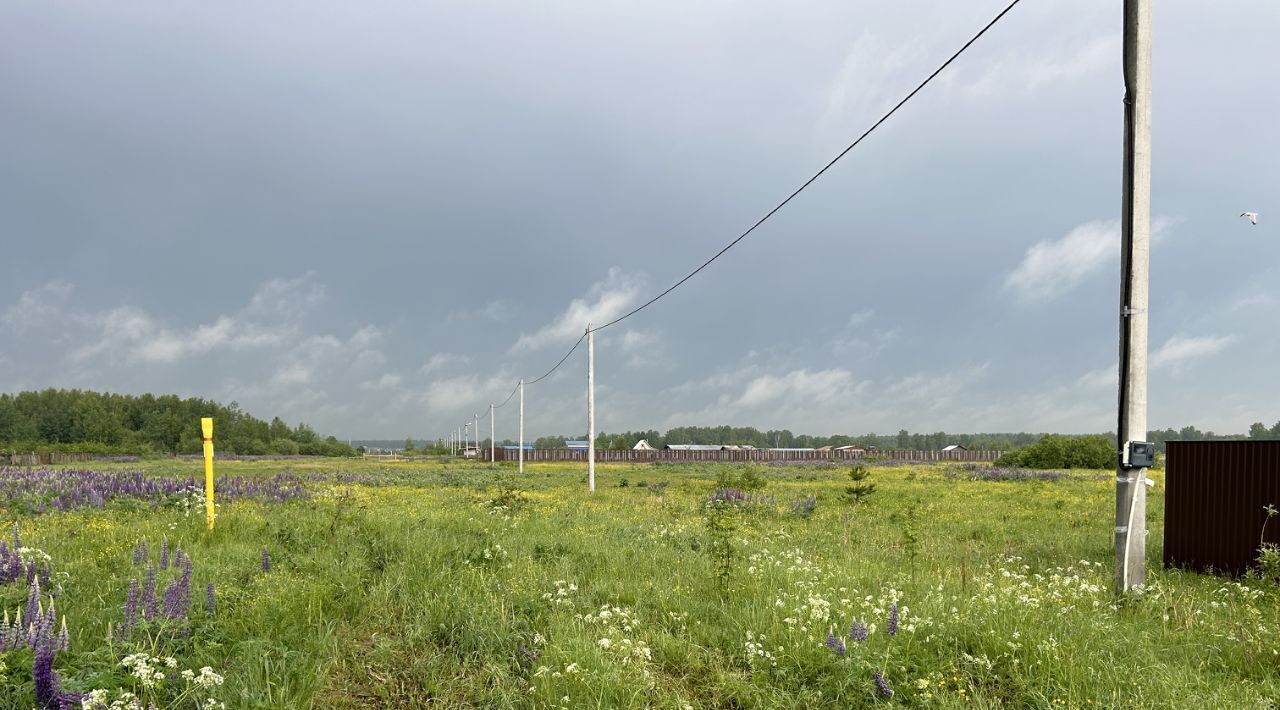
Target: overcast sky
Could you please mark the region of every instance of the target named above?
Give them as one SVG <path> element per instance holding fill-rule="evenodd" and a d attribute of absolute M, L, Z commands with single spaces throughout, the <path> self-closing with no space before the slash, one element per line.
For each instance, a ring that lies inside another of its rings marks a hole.
<path fill-rule="evenodd" d="M 857 135 L 997 12 L 1005 0 L 870 2 L 287 2 L 78 2 L 6 0 L 0 16 L 0 391 L 65 387 L 207 396 L 345 437 L 436 437 L 556 363 L 589 322 L 602 323 L 655 295 L 727 243 Z M 644 313 L 597 335 L 598 429 L 734 424 L 817 433 L 1114 429 L 1121 141 L 1120 3 L 1112 0 L 1025 0 L 948 71 L 786 210 L 700 275 Z M 1154 24 L 1154 156 L 1150 424 L 1234 431 L 1280 418 L 1280 137 L 1280 4 L 1267 0 L 1220 3 L 1160 0 Z M 528 434 L 585 432 L 584 350 L 527 393 Z M 499 411 L 498 437 L 515 436 L 514 403 Z M 1236 215 L 1260 211 L 1256 228 Z"/>

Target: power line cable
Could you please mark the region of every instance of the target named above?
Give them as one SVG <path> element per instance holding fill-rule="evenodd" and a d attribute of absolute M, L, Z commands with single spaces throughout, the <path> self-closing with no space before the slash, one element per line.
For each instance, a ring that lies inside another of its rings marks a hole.
<path fill-rule="evenodd" d="M 751 234 L 813 183 L 866 138 L 910 100 L 1007 14 L 1023 0 L 1013 0 L 980 30 L 910 92 L 870 127 L 807 180 L 745 231 L 709 259 L 671 286 L 648 301 L 627 313 L 592 330 L 602 330 L 618 323 L 638 313 L 656 302 L 682 285 Z"/>
<path fill-rule="evenodd" d="M 494 409 L 498 409 L 503 407 L 510 402 L 512 398 L 519 389 L 519 383 L 517 383 L 511 392 L 505 400 L 500 404 L 494 406 Z"/>
<path fill-rule="evenodd" d="M 538 378 L 525 382 L 526 386 L 534 384 L 546 378 L 556 371 L 581 344 L 586 337 L 585 332 L 563 357 L 547 372 Z"/>
<path fill-rule="evenodd" d="M 702 264 L 662 292 L 625 314 L 591 330 L 596 331 L 605 329 L 627 319 L 652 305 L 691 279 L 756 230 L 816 181 L 884 123 L 931 82 L 1023 0 L 1013 0 L 887 112 L 808 179 L 743 232 Z M 586 337 L 585 331 L 564 356 L 549 370 L 540 377 L 525 382 L 526 385 L 536 384 L 553 374 L 576 350 Z M 512 399 L 510 394 L 504 404 Z"/>

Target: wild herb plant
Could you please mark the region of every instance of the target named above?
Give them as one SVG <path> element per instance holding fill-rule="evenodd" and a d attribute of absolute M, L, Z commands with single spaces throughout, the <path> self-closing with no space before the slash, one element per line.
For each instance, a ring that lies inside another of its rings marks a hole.
<path fill-rule="evenodd" d="M 919 501 L 912 501 L 900 517 L 901 544 L 908 561 L 912 583 L 916 583 L 916 567 L 921 548 L 921 540 L 919 526 L 919 517 L 918 510 L 920 505 Z"/>
<path fill-rule="evenodd" d="M 1267 526 L 1278 513 L 1276 506 L 1270 504 L 1264 507 L 1267 516 L 1263 523 L 1259 539 L 1258 572 L 1265 579 L 1273 583 L 1280 583 L 1280 544 L 1266 542 L 1265 537 Z"/>
<path fill-rule="evenodd" d="M 713 498 L 703 503 L 702 511 L 708 538 L 708 553 L 711 559 L 718 590 L 722 596 L 727 594 L 732 575 L 735 553 L 733 537 L 739 526 L 741 507 L 733 500 L 722 498 Z"/>

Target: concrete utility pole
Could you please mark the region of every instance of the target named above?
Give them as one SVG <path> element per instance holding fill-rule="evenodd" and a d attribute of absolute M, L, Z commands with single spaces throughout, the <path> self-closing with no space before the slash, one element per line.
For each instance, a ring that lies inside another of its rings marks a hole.
<path fill-rule="evenodd" d="M 491 467 L 496 467 L 495 446 L 495 408 L 492 402 L 490 405 L 491 433 L 490 441 L 491 439 L 490 453 Z"/>
<path fill-rule="evenodd" d="M 1123 451 L 1130 440 L 1145 440 L 1147 431 L 1148 292 L 1149 278 L 1151 118 L 1151 0 L 1124 0 L 1123 54 L 1125 83 L 1121 274 L 1122 278 L 1119 359 L 1118 443 Z M 1116 564 L 1116 590 L 1122 593 L 1145 583 L 1146 502 L 1145 469 L 1128 467 L 1122 454 L 1117 471 L 1115 542 Z"/>
<path fill-rule="evenodd" d="M 595 492 L 595 424 L 594 401 L 594 336 L 590 323 L 587 327 L 588 363 L 587 411 L 588 427 L 588 482 L 589 492 Z"/>
<path fill-rule="evenodd" d="M 524 441 L 524 381 L 522 378 L 519 383 L 519 429 L 518 472 L 522 474 L 524 470 L 524 451 L 523 447 Z"/>
<path fill-rule="evenodd" d="M 473 418 L 475 427 L 474 431 L 475 439 L 475 454 L 478 459 L 480 453 L 480 442 L 479 435 L 480 431 L 479 424 L 479 414 L 473 414 Z"/>

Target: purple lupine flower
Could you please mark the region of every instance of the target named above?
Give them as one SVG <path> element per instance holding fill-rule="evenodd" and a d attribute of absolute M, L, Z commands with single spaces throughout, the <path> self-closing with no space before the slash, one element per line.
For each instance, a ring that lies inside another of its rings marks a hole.
<path fill-rule="evenodd" d="M 162 595 L 163 599 L 162 613 L 164 617 L 171 619 L 178 619 L 180 602 L 180 595 L 177 579 L 168 583 L 165 588 Z"/>
<path fill-rule="evenodd" d="M 15 625 L 11 623 L 7 610 L 4 613 L 3 628 L 0 632 L 0 650 L 11 650 L 15 648 L 16 638 Z"/>
<path fill-rule="evenodd" d="M 26 613 L 26 617 L 29 622 L 36 620 L 41 610 L 40 599 L 40 590 L 39 577 L 37 576 L 30 581 L 28 600 L 25 609 Z"/>
<path fill-rule="evenodd" d="M 825 643 L 826 646 L 834 652 L 836 648 L 836 639 L 833 632 L 829 630 Z"/>
<path fill-rule="evenodd" d="M 162 570 L 167 570 L 169 566 L 170 556 L 169 546 L 167 541 L 167 537 L 162 539 L 162 543 L 160 556 L 159 567 Z"/>
<path fill-rule="evenodd" d="M 131 580 L 123 610 L 123 619 L 121 625 L 116 628 L 116 634 L 119 641 L 128 637 L 137 623 L 139 611 L 140 585 L 136 578 Z"/>
<path fill-rule="evenodd" d="M 135 547 L 133 559 L 133 564 L 140 564 L 149 557 L 149 553 L 146 539 L 144 538 L 139 541 Z"/>
<path fill-rule="evenodd" d="M 840 657 L 844 657 L 847 652 L 847 648 L 844 639 L 840 638 L 842 639 L 837 639 L 836 644 L 835 651 Z"/>
<path fill-rule="evenodd" d="M 57 641 L 52 631 L 51 615 L 42 615 L 39 622 L 32 635 L 30 642 L 34 654 L 32 672 L 37 702 L 41 708 L 59 708 L 59 700 L 61 695 L 58 676 L 53 670 L 53 664 L 57 654 Z"/>
<path fill-rule="evenodd" d="M 890 687 L 880 671 L 876 671 L 873 675 L 874 681 L 878 692 L 886 698 L 890 698 L 894 696 L 894 691 Z"/>
<path fill-rule="evenodd" d="M 182 588 L 184 616 L 190 607 L 192 597 L 191 584 L 190 582 L 193 568 L 193 564 L 189 556 L 184 555 L 184 559 L 182 567 L 183 571 L 180 577 Z"/>
<path fill-rule="evenodd" d="M 521 643 L 518 647 L 518 651 L 531 663 L 538 661 L 539 656 L 536 652 L 528 648 Z"/>
<path fill-rule="evenodd" d="M 60 651 L 67 651 L 69 648 L 69 633 L 66 624 L 65 615 L 62 619 L 61 628 L 57 637 L 57 649 Z"/>
<path fill-rule="evenodd" d="M 858 620 L 854 620 L 851 624 L 848 635 L 851 640 L 857 642 L 865 642 L 868 636 L 868 629 L 866 624 Z"/>
<path fill-rule="evenodd" d="M 897 603 L 893 602 L 891 605 L 887 622 L 886 629 L 887 634 L 891 636 L 895 635 L 897 631 L 899 622 L 899 609 Z"/>
<path fill-rule="evenodd" d="M 22 618 L 22 611 L 18 609 L 17 616 L 12 626 L 6 632 L 4 642 L 5 649 L 12 650 L 19 648 L 23 631 Z"/>
<path fill-rule="evenodd" d="M 206 608 L 209 616 L 214 616 L 216 611 L 216 601 L 215 582 L 209 582 L 206 586 Z"/>
<path fill-rule="evenodd" d="M 269 572 L 271 565 L 270 560 L 270 556 L 268 550 L 264 547 L 262 550 L 262 567 L 261 565 L 262 572 Z"/>
<path fill-rule="evenodd" d="M 151 620 L 157 617 L 159 613 L 159 601 L 157 597 L 157 573 L 155 565 L 148 562 L 144 585 L 140 599 L 141 603 L 143 619 L 147 620 Z"/>

